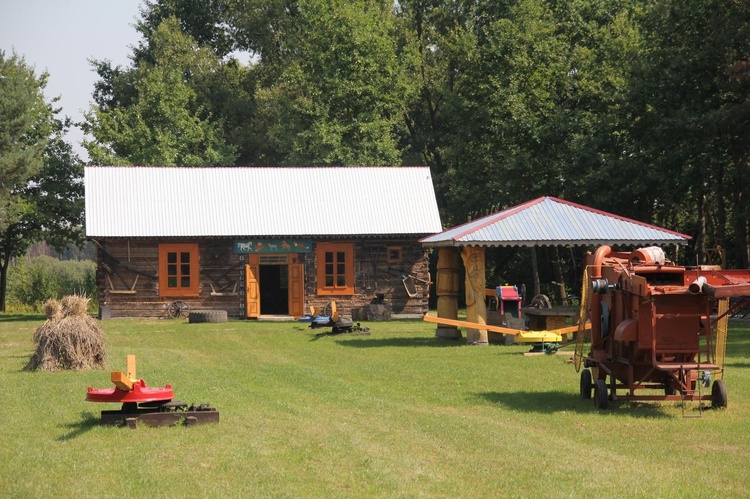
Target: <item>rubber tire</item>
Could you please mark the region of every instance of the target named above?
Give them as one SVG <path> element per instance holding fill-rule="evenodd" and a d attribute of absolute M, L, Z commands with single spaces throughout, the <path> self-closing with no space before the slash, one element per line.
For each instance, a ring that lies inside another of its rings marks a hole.
<path fill-rule="evenodd" d="M 211 311 L 192 311 L 189 313 L 188 322 L 191 323 L 223 323 L 227 322 L 227 312 L 224 310 L 213 310 Z"/>
<path fill-rule="evenodd" d="M 591 371 L 587 369 L 581 370 L 580 385 L 580 394 L 583 399 L 591 399 L 592 395 L 593 383 Z"/>
<path fill-rule="evenodd" d="M 601 410 L 607 409 L 608 405 L 608 393 L 606 381 L 602 379 L 596 381 L 594 389 L 594 402 L 596 407 Z"/>
<path fill-rule="evenodd" d="M 712 387 L 712 392 L 711 396 L 712 400 L 712 406 L 719 408 L 727 408 L 728 396 L 726 386 L 723 380 L 715 380 Z"/>

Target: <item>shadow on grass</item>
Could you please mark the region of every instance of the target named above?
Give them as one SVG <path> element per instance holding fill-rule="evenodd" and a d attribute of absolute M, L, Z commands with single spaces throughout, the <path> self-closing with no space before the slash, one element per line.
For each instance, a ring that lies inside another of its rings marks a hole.
<path fill-rule="evenodd" d="M 77 437 L 87 432 L 93 428 L 100 425 L 100 421 L 92 412 L 83 412 L 79 421 L 72 423 L 65 424 L 60 426 L 70 430 L 69 432 L 64 434 L 57 438 L 58 441 L 67 441 Z"/>
<path fill-rule="evenodd" d="M 455 347 L 466 346 L 465 340 L 464 342 L 439 338 L 411 337 L 387 338 L 358 338 L 352 337 L 348 338 L 340 337 L 335 342 L 343 346 L 358 348 L 374 348 L 397 347 Z"/>
<path fill-rule="evenodd" d="M 580 396 L 558 391 L 535 392 L 519 391 L 517 392 L 490 392 L 476 393 L 475 397 L 514 411 L 523 412 L 551 414 L 562 412 L 572 412 L 587 414 L 602 412 L 602 414 L 652 419 L 667 418 L 673 417 L 665 412 L 664 408 L 655 403 L 623 402 L 610 402 L 610 407 L 604 411 L 595 407 L 593 400 L 584 400 Z"/>
<path fill-rule="evenodd" d="M 42 321 L 46 320 L 46 315 L 42 314 L 12 314 L 0 313 L 0 322 L 31 322 Z"/>

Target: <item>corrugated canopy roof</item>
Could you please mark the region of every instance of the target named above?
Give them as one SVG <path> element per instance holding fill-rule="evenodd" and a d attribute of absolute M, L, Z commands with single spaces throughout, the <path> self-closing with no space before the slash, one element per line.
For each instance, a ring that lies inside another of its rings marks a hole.
<path fill-rule="evenodd" d="M 422 239 L 422 244 L 429 247 L 462 246 L 522 246 L 565 245 L 609 245 L 686 244 L 689 236 L 552 197 L 542 197 L 481 218 Z"/>
<path fill-rule="evenodd" d="M 109 167 L 93 166 L 85 168 L 85 185 L 86 233 L 88 237 L 143 237 L 260 236 L 423 235 L 437 232 L 442 228 L 429 167 L 358 167 L 298 168 L 214 167 L 203 168 L 167 167 Z"/>

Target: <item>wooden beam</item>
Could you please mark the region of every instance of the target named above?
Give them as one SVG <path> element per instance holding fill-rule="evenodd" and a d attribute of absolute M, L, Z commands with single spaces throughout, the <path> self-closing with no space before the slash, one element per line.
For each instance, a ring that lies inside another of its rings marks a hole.
<path fill-rule="evenodd" d="M 133 389 L 134 383 L 130 380 L 126 374 L 121 371 L 111 371 L 111 380 L 115 385 L 118 388 L 124 391 L 129 391 Z"/>

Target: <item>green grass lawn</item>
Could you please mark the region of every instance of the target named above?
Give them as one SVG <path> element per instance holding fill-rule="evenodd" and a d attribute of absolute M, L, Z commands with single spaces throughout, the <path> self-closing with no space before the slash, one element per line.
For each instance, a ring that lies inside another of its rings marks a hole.
<path fill-rule="evenodd" d="M 729 408 L 698 411 L 696 404 L 659 403 L 617 404 L 605 411 L 596 410 L 592 401 L 579 398 L 579 377 L 567 355 L 523 356 L 526 346 L 477 347 L 434 338 L 435 325 L 416 321 L 369 323 L 371 335 L 318 336 L 302 323 L 262 323 L 239 320 L 223 324 L 192 324 L 177 320 L 110 320 L 102 322 L 108 353 L 108 371 L 47 373 L 22 371 L 33 350 L 32 336 L 42 317 L 0 315 L 0 497 L 358 497 L 362 496 L 441 497 L 601 497 L 747 497 L 750 492 L 750 325 L 733 322 L 730 327 L 725 378 L 729 395 Z M 125 355 L 136 354 L 138 375 L 151 386 L 173 385 L 176 399 L 191 403 L 209 403 L 221 411 L 221 424 L 131 429 L 98 425 L 99 411 L 119 406 L 85 402 L 86 387 L 110 388 L 109 370 L 125 370 Z"/>

